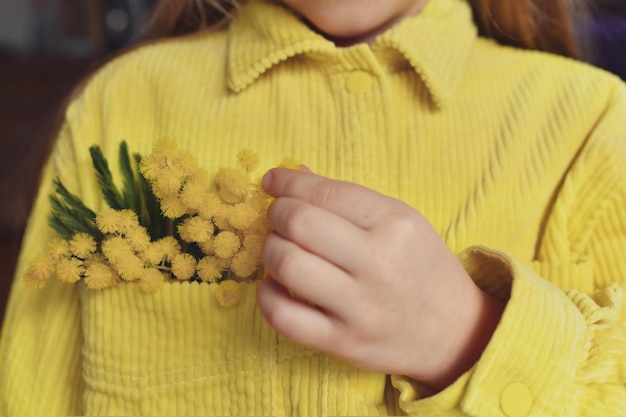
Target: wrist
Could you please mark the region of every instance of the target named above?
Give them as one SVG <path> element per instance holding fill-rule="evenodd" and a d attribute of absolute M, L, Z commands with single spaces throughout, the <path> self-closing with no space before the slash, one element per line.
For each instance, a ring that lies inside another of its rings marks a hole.
<path fill-rule="evenodd" d="M 446 333 L 447 342 L 441 351 L 444 357 L 437 370 L 425 378 L 423 377 L 419 380 L 440 392 L 473 367 L 484 351 L 497 327 L 504 310 L 506 303 L 474 286 L 469 296 L 466 292 L 463 304 L 457 305 L 456 309 L 459 313 L 458 319 Z"/>

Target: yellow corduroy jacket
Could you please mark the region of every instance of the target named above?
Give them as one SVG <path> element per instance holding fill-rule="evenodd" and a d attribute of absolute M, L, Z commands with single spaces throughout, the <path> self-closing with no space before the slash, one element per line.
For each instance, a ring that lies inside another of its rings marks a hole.
<path fill-rule="evenodd" d="M 617 77 L 566 58 L 505 47 L 477 36 L 469 6 L 462 0 L 431 0 L 420 15 L 405 19 L 370 44 L 339 48 L 312 31 L 287 9 L 263 0 L 249 0 L 227 28 L 149 44 L 115 59 L 98 72 L 69 107 L 57 143 L 43 176 L 41 189 L 29 223 L 3 329 L 0 350 L 0 416 L 109 415 L 386 415 L 505 417 L 539 416 L 626 416 L 626 312 L 622 304 L 626 278 L 626 87 Z M 290 155 L 325 176 L 359 183 L 407 202 L 427 217 L 481 288 L 508 301 L 506 310 L 485 352 L 473 368 L 439 394 L 401 376 L 387 376 L 357 369 L 318 352 L 294 345 L 279 336 L 262 320 L 255 303 L 255 285 L 248 285 L 241 303 L 228 309 L 215 304 L 212 284 L 169 283 L 154 295 L 143 294 L 132 282 L 98 292 L 52 283 L 42 290 L 25 289 L 20 278 L 26 261 L 42 250 L 53 235 L 46 223 L 51 179 L 57 175 L 95 210 L 102 206 L 87 148 L 97 143 L 114 162 L 120 141 L 127 140 L 132 152 L 148 153 L 156 139 L 173 138 L 184 148 L 193 151 L 210 172 L 232 164 L 239 149 L 250 148 L 259 154 L 262 167 L 269 168 Z"/>

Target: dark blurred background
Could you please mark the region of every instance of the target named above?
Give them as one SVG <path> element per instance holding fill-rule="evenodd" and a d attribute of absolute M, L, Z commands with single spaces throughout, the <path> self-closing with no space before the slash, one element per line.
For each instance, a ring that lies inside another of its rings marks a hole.
<path fill-rule="evenodd" d="M 22 232 L 27 218 L 32 194 L 36 186 L 38 171 L 58 122 L 63 105 L 73 86 L 115 52 L 140 38 L 141 28 L 156 0 L 0 0 L 0 323 L 4 312 Z M 586 60 L 613 72 L 626 80 L 626 0 L 588 0 L 590 9 L 589 18 L 576 25 L 586 47 Z"/>

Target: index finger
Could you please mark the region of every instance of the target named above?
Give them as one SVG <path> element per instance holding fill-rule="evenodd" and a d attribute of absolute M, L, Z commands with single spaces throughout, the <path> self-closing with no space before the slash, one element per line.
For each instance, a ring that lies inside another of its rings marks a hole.
<path fill-rule="evenodd" d="M 290 197 L 302 200 L 341 216 L 359 227 L 368 229 L 374 226 L 381 218 L 386 216 L 393 210 L 405 209 L 404 203 L 357 184 L 331 179 L 309 172 L 292 170 L 283 168 L 274 168 L 267 172 L 263 179 L 263 188 L 271 195 L 277 198 L 282 197 Z"/>

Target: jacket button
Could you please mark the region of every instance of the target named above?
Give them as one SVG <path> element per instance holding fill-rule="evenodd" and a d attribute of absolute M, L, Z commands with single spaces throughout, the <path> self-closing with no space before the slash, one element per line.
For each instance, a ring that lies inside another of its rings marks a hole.
<path fill-rule="evenodd" d="M 523 417 L 527 416 L 531 408 L 533 397 L 528 387 L 522 383 L 518 382 L 514 382 L 507 385 L 502 391 L 500 401 L 501 408 L 504 414 L 508 417 Z"/>
<path fill-rule="evenodd" d="M 368 92 L 372 88 L 373 82 L 372 76 L 367 72 L 359 70 L 354 71 L 347 76 L 346 83 L 346 87 L 349 92 L 355 95 L 363 94 Z"/>

